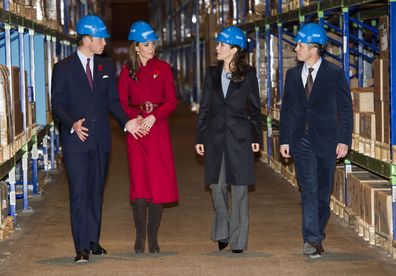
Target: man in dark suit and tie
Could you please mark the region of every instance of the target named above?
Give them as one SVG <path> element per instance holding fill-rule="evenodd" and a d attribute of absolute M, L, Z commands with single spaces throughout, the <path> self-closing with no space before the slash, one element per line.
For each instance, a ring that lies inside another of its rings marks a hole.
<path fill-rule="evenodd" d="M 53 114 L 61 123 L 61 135 L 64 157 L 64 162 L 69 180 L 71 222 L 73 238 L 76 252 L 75 263 L 88 262 L 90 253 L 100 255 L 108 253 L 99 245 L 104 182 L 108 166 L 108 158 L 111 146 L 111 131 L 109 125 L 109 111 L 124 130 L 129 131 L 134 137 L 146 134 L 144 130 L 140 128 L 137 119 L 132 120 L 124 113 L 119 101 L 114 72 L 112 64 L 98 55 L 102 53 L 106 44 L 105 38 L 109 37 L 105 23 L 98 16 L 85 16 L 77 23 L 78 43 L 78 48 L 76 52 L 56 64 L 53 69 L 51 93 Z"/>
<path fill-rule="evenodd" d="M 330 215 L 330 210 L 329 206 L 336 160 L 345 157 L 351 144 L 353 120 L 352 102 L 348 85 L 343 70 L 339 67 L 327 61 L 321 57 L 327 38 L 326 32 L 321 25 L 314 23 L 308 23 L 301 28 L 294 40 L 297 44 L 296 48 L 297 58 L 301 63 L 287 72 L 281 109 L 280 124 L 280 152 L 285 159 L 293 155 L 297 177 L 301 191 L 302 213 L 302 232 L 304 241 L 303 252 L 313 258 L 320 258 L 324 251 L 322 242 L 325 237 L 325 227 Z"/>

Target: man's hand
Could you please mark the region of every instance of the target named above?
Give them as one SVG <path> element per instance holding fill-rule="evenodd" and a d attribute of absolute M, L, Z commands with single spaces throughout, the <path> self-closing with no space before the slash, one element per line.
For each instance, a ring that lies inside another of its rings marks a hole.
<path fill-rule="evenodd" d="M 290 158 L 291 157 L 289 153 L 289 145 L 287 144 L 282 144 L 284 145 L 280 145 L 280 152 L 282 156 L 282 157 L 286 158 Z"/>
<path fill-rule="evenodd" d="M 346 156 L 348 152 L 348 146 L 346 144 L 338 143 L 337 146 L 336 151 L 337 159 L 338 159 L 342 158 Z"/>
<path fill-rule="evenodd" d="M 204 145 L 202 144 L 196 144 L 195 147 L 196 153 L 202 156 L 204 156 Z"/>
<path fill-rule="evenodd" d="M 258 152 L 260 148 L 260 147 L 259 143 L 252 143 L 251 146 L 253 152 Z"/>
<path fill-rule="evenodd" d="M 72 127 L 75 133 L 76 133 L 80 140 L 84 142 L 87 138 L 89 136 L 88 133 L 88 129 L 82 125 L 85 120 L 85 118 L 83 118 L 75 122 L 74 123 Z"/>
<path fill-rule="evenodd" d="M 130 134 L 136 139 L 137 139 L 144 136 L 149 132 L 145 130 L 145 129 L 141 127 L 142 119 L 139 115 L 138 117 L 130 120 L 126 123 L 125 127 Z"/>

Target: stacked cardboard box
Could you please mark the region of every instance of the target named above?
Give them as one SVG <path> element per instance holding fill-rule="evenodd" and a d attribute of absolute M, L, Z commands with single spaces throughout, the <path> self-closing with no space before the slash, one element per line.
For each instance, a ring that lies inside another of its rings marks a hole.
<path fill-rule="evenodd" d="M 377 141 L 389 144 L 390 135 L 389 131 L 390 123 L 389 119 L 390 115 L 389 105 L 390 107 L 389 98 L 389 60 L 385 59 L 376 59 L 374 62 L 374 109 L 376 114 L 378 114 L 376 121 L 378 127 L 377 130 Z"/>
<path fill-rule="evenodd" d="M 3 224 L 3 222 L 6 217 L 7 217 L 8 211 L 8 187 L 6 183 L 4 182 L 0 182 L 0 228 Z"/>
<path fill-rule="evenodd" d="M 0 144 L 1 148 L 4 148 L 12 142 L 15 135 L 14 124 L 14 117 L 12 107 L 12 103 L 10 95 L 11 95 L 10 91 L 9 82 L 9 72 L 7 66 L 0 65 L 0 107 L 1 105 L 0 112 Z M 8 150 L 3 150 L 4 159 L 6 160 L 9 158 L 9 154 Z"/>
<path fill-rule="evenodd" d="M 346 171 L 346 169 L 344 165 L 337 165 L 334 176 L 334 182 L 332 196 L 338 201 L 343 204 L 345 204 L 345 188 L 346 184 L 347 176 L 348 173 L 360 173 L 365 171 L 361 168 L 357 166 L 351 166 L 349 172 Z"/>
<path fill-rule="evenodd" d="M 355 215 L 361 218 L 365 218 L 365 208 L 364 199 L 363 186 L 368 183 L 372 184 L 373 183 L 379 183 L 383 184 L 386 183 L 389 185 L 388 181 L 374 174 L 367 172 L 355 172 L 348 174 L 347 181 L 347 202 L 346 206 L 350 208 Z"/>
<path fill-rule="evenodd" d="M 15 137 L 22 133 L 24 131 L 23 120 L 22 101 L 20 87 L 20 71 L 18 67 L 12 67 L 11 70 L 12 87 L 13 93 L 13 108 L 15 121 Z M 26 97 L 26 93 L 22 93 L 24 97 Z"/>
<path fill-rule="evenodd" d="M 375 196 L 374 194 L 375 200 L 375 230 L 379 233 L 391 238 L 393 234 L 392 213 L 392 193 L 390 189 L 386 190 L 381 190 L 375 191 Z"/>
<path fill-rule="evenodd" d="M 389 191 L 390 189 L 390 184 L 389 182 L 384 180 L 383 182 L 375 183 L 364 183 L 363 186 L 363 195 L 364 213 L 364 217 L 362 217 L 366 223 L 367 223 L 371 226 L 375 226 L 376 225 L 375 216 L 375 193 L 378 191 Z"/>

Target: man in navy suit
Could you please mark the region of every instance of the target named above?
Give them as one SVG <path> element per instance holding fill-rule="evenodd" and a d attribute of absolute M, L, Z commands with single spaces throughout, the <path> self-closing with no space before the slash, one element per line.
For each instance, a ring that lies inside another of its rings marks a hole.
<path fill-rule="evenodd" d="M 280 152 L 285 159 L 293 155 L 297 177 L 301 191 L 302 213 L 302 231 L 304 242 L 303 253 L 313 258 L 320 258 L 324 251 L 322 242 L 325 237 L 325 227 L 330 215 L 329 206 L 336 160 L 345 157 L 351 144 L 353 120 L 352 102 L 348 85 L 343 70 L 339 67 L 327 61 L 320 56 L 328 39 L 326 33 L 321 25 L 314 23 L 308 23 L 301 28 L 294 40 L 297 44 L 296 48 L 297 58 L 302 64 L 288 70 L 286 77 L 284 92 L 281 109 L 280 124 Z"/>
<path fill-rule="evenodd" d="M 111 131 L 109 125 L 109 111 L 124 130 L 128 131 L 135 137 L 145 135 L 145 130 L 140 128 L 138 119 L 130 120 L 124 112 L 119 102 L 113 67 L 106 59 L 96 55 L 102 54 L 106 43 L 105 38 L 109 37 L 105 23 L 98 16 L 85 16 L 77 23 L 78 43 L 78 48 L 75 53 L 56 64 L 53 69 L 51 93 L 53 114 L 61 123 L 61 135 L 64 157 L 64 162 L 69 180 L 71 222 L 73 238 L 76 252 L 75 263 L 88 262 L 90 253 L 100 255 L 107 253 L 105 249 L 99 244 L 104 183 L 108 166 L 108 158 L 111 146 Z"/>

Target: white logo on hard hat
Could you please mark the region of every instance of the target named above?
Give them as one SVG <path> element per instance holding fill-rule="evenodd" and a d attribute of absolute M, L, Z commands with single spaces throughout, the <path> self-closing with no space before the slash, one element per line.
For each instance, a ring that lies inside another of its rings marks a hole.
<path fill-rule="evenodd" d="M 226 38 L 229 38 L 229 34 L 223 32 L 219 33 Z"/>
<path fill-rule="evenodd" d="M 144 32 L 140 35 L 144 36 L 142 37 L 146 39 L 147 37 L 148 36 L 154 32 L 155 31 L 151 30 L 149 31 Z"/>

